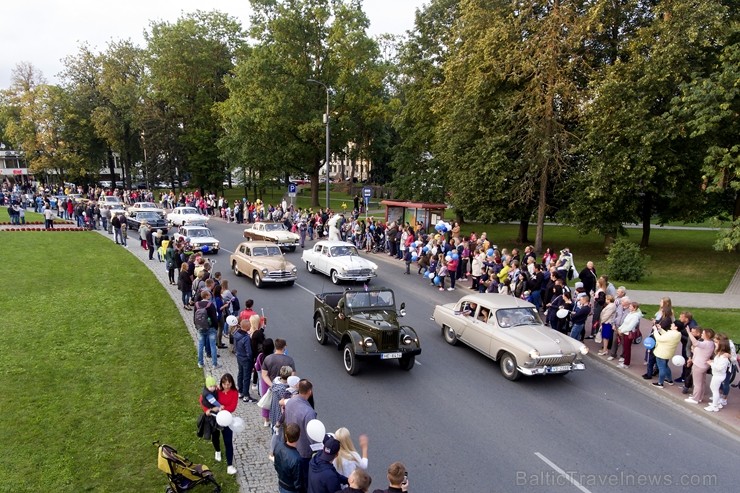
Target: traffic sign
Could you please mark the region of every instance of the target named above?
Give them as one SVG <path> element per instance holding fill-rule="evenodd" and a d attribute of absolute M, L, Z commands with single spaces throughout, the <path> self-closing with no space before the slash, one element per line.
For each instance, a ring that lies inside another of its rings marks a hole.
<path fill-rule="evenodd" d="M 371 198 L 372 196 L 372 189 L 368 187 L 364 187 L 366 188 L 363 188 L 363 197 L 367 199 Z"/>
<path fill-rule="evenodd" d="M 297 185 L 294 183 L 290 183 L 288 187 L 288 192 L 291 194 L 295 194 L 297 191 Z"/>

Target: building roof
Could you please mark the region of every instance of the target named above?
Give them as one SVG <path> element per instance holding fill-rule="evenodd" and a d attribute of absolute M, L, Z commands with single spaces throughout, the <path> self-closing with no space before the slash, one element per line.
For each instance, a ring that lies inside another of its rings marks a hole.
<path fill-rule="evenodd" d="M 418 202 L 404 201 L 384 200 L 379 203 L 387 206 L 396 207 L 415 208 L 420 209 L 443 210 L 447 209 L 447 205 L 442 203 L 434 203 Z"/>

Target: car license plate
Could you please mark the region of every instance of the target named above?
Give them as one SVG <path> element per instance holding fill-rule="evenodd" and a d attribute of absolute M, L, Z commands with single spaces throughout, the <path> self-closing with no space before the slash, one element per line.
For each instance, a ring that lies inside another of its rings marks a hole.
<path fill-rule="evenodd" d="M 394 352 L 396 353 L 385 353 L 381 354 L 381 359 L 398 359 L 402 357 L 402 353 L 398 352 Z"/>
<path fill-rule="evenodd" d="M 559 372 L 568 371 L 571 369 L 570 365 L 567 365 L 563 366 L 554 366 L 549 369 L 549 372 Z"/>

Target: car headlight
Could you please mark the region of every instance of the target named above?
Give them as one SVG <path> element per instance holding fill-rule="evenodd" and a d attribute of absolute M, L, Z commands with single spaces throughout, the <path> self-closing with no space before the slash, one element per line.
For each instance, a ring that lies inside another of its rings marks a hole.
<path fill-rule="evenodd" d="M 582 345 L 580 349 L 580 353 L 583 355 L 584 355 L 588 354 L 589 350 L 588 346 Z"/>
<path fill-rule="evenodd" d="M 529 352 L 529 357 L 532 359 L 536 359 L 540 357 L 540 352 L 535 349 L 534 349 Z"/>
<path fill-rule="evenodd" d="M 411 345 L 412 344 L 414 340 L 413 339 L 410 335 L 405 335 L 402 339 L 403 344 L 407 345 Z"/>
<path fill-rule="evenodd" d="M 298 273 L 297 272 L 297 268 L 295 267 L 293 267 L 291 271 L 294 274 Z"/>
<path fill-rule="evenodd" d="M 346 273 L 347 269 L 346 267 L 342 267 L 341 270 L 343 273 Z"/>
<path fill-rule="evenodd" d="M 263 275 L 267 275 L 269 271 L 268 270 L 267 268 L 263 268 L 262 271 L 261 271 Z"/>
<path fill-rule="evenodd" d="M 194 247 L 199 247 L 200 245 L 199 243 L 195 242 L 194 241 L 191 245 Z"/>
<path fill-rule="evenodd" d="M 374 345 L 374 340 L 370 337 L 366 337 L 363 341 L 363 345 L 367 348 L 369 348 Z"/>
<path fill-rule="evenodd" d="M 219 248 L 219 243 L 217 242 L 213 244 L 215 245 L 214 246 L 215 248 Z"/>

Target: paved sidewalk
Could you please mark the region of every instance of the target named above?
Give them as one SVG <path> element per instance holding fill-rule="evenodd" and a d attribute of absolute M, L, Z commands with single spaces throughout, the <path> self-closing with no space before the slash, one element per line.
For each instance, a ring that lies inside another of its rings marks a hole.
<path fill-rule="evenodd" d="M 277 479 L 273 463 L 268 460 L 269 445 L 271 436 L 268 428 L 264 428 L 260 410 L 254 403 L 245 403 L 240 401 L 235 414 L 243 418 L 246 425 L 245 431 L 234 435 L 234 465 L 238 471 L 235 479 L 242 493 L 260 493 L 278 490 Z M 170 285 L 164 263 L 157 260 L 148 260 L 148 251 L 141 249 L 137 234 L 129 234 L 128 246 L 124 247 L 147 266 L 170 295 L 175 305 L 179 309 L 194 345 L 191 363 L 195 367 L 197 362 L 197 334 L 193 322 L 193 312 L 184 310 L 181 306 L 181 294 L 176 285 Z M 225 373 L 231 373 L 235 379 L 238 372 L 236 359 L 229 349 L 221 349 L 219 361 L 223 368 L 213 370 L 209 358 L 205 359 L 204 377 L 212 374 L 218 379 Z M 222 464 L 217 465 L 212 456 L 206 457 L 205 463 L 217 471 L 216 476 L 217 481 L 222 484 L 232 480 L 226 473 L 225 456 Z M 113 241 L 113 235 L 108 235 L 102 229 L 97 232 Z M 197 400 L 193 397 L 194 419 L 197 412 Z M 182 445 L 172 444 L 179 450 L 183 449 Z M 198 440 L 195 434 L 195 428 L 193 424 L 193 439 Z M 193 396 L 197 395 L 198 389 L 193 389 Z M 215 257 L 217 266 L 219 258 Z M 256 395 L 252 388 L 252 396 Z M 214 258 L 208 257 L 212 262 Z"/>
<path fill-rule="evenodd" d="M 651 384 L 658 381 L 657 376 L 649 380 L 641 378 L 647 368 L 644 363 L 645 349 L 642 344 L 632 345 L 631 364 L 628 369 L 621 369 L 617 367 L 618 359 L 609 361 L 606 356 L 601 356 L 597 354 L 603 345 L 595 343 L 593 339 L 583 341 L 589 348 L 589 360 L 620 374 L 632 381 L 635 386 L 639 386 L 644 392 L 654 394 L 657 399 L 668 399 L 678 408 L 695 415 L 698 420 L 709 421 L 737 437 L 740 437 L 740 390 L 731 386 L 728 398 L 728 405 L 718 412 L 708 412 L 703 409 L 711 399 L 711 392 L 709 388 L 709 381 L 711 377 L 707 375 L 706 393 L 703 402 L 699 404 L 689 404 L 683 400 L 691 395 L 681 394 L 682 384 L 677 383 L 672 386 L 666 384 L 663 389 L 656 388 Z M 650 335 L 651 323 L 644 319 L 641 323 L 641 331 L 644 336 Z M 673 378 L 678 378 L 682 370 L 669 363 Z M 739 382 L 740 376 L 737 376 L 734 383 Z M 678 350 L 680 355 L 680 344 Z"/>

